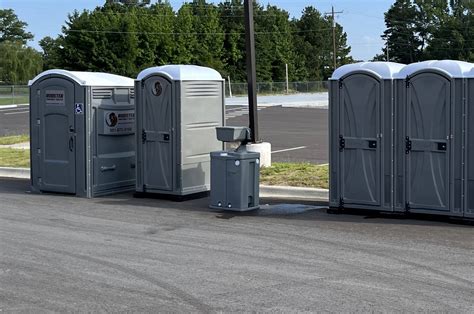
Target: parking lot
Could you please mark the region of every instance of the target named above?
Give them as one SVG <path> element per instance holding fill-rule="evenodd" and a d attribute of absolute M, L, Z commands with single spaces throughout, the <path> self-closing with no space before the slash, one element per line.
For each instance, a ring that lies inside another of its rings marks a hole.
<path fill-rule="evenodd" d="M 318 93 L 316 94 L 305 94 L 270 96 L 259 96 L 259 127 L 261 139 L 272 144 L 272 160 L 278 162 L 297 162 L 328 163 L 328 142 L 327 93 Z M 29 134 L 29 110 L 28 106 L 4 109 L 0 105 L 0 136 L 23 134 Z M 247 98 L 243 97 L 226 98 L 226 125 L 244 126 L 248 125 L 248 113 Z"/>
<path fill-rule="evenodd" d="M 282 200 L 263 199 L 261 210 L 244 214 L 219 212 L 208 209 L 208 198 L 178 203 L 156 199 L 138 199 L 129 194 L 87 199 L 56 195 L 38 195 L 29 193 L 29 182 L 25 180 L 0 178 L 0 312 L 78 311 L 83 312 L 244 312 L 258 311 L 281 312 L 457 312 L 472 313 L 474 289 L 474 232 L 472 226 L 438 218 L 350 212 L 339 215 L 327 214 L 323 204 L 311 203 L 281 206 Z"/>

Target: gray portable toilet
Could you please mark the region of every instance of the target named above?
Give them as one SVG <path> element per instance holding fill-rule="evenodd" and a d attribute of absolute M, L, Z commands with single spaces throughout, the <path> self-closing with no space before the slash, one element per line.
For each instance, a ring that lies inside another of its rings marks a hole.
<path fill-rule="evenodd" d="M 467 105 L 465 110 L 466 114 L 465 124 L 466 128 L 465 133 L 466 137 L 465 142 L 465 151 L 464 158 L 465 170 L 464 168 L 465 186 L 464 193 L 465 197 L 464 202 L 464 216 L 467 217 L 474 218 L 474 64 L 472 64 L 472 69 L 466 74 L 465 95 Z"/>
<path fill-rule="evenodd" d="M 363 62 L 343 66 L 337 69 L 330 79 L 329 99 L 330 157 L 330 207 L 343 208 L 357 208 L 392 211 L 393 206 L 393 170 L 392 166 L 393 150 L 393 76 L 403 68 L 402 64 L 387 62 Z"/>
<path fill-rule="evenodd" d="M 407 65 L 397 74 L 396 85 L 397 120 L 396 133 L 396 156 L 394 165 L 396 170 L 396 195 L 395 210 L 400 211 L 458 216 L 463 216 L 463 196 L 464 192 L 463 181 L 465 168 L 464 147 L 464 137 L 465 93 L 464 84 L 466 75 L 472 68 L 472 64 L 459 61 L 445 60 L 443 61 L 428 61 Z"/>
<path fill-rule="evenodd" d="M 210 191 L 210 151 L 223 150 L 223 144 L 215 138 L 215 128 L 224 125 L 224 81 L 218 72 L 209 68 L 191 65 L 168 65 L 145 69 L 139 74 L 135 82 L 137 99 L 137 177 L 136 192 L 175 195 L 180 196 Z"/>
<path fill-rule="evenodd" d="M 62 70 L 49 70 L 40 74 L 29 82 L 30 92 L 30 137 L 31 159 L 31 183 L 34 191 L 67 193 L 87 197 L 109 194 L 134 189 L 135 181 L 135 147 L 134 124 L 135 114 L 133 80 L 129 78 L 105 73 L 77 72 Z"/>

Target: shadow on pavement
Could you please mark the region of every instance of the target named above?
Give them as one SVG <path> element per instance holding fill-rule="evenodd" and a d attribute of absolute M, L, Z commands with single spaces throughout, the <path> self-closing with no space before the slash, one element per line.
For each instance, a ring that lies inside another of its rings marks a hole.
<path fill-rule="evenodd" d="M 91 202 L 107 205 L 119 205 L 138 206 L 154 208 L 166 208 L 187 211 L 215 213 L 215 219 L 222 219 L 227 220 L 238 217 L 266 217 L 297 220 L 339 222 L 366 223 L 408 225 L 427 225 L 440 227 L 453 224 L 462 227 L 470 227 L 474 225 L 474 220 L 463 220 L 459 218 L 424 214 L 380 212 L 368 210 L 352 209 L 346 209 L 340 212 L 334 213 L 329 212 L 327 202 L 316 202 L 296 200 L 282 200 L 270 198 L 262 198 L 260 202 L 261 208 L 257 210 L 242 212 L 219 211 L 208 208 L 209 202 L 209 197 L 187 200 L 180 202 L 168 199 L 147 198 L 141 197 L 136 199 L 133 192 L 105 196 L 92 199 Z M 29 179 L 0 178 L 0 195 L 6 193 L 16 195 L 23 195 L 31 192 Z M 43 196 L 75 198 L 76 197 L 68 195 L 43 193 Z"/>

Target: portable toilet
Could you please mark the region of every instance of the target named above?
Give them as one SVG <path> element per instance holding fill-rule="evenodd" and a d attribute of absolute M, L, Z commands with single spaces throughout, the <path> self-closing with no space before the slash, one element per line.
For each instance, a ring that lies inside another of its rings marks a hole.
<path fill-rule="evenodd" d="M 403 68 L 396 76 L 396 100 L 398 112 L 396 112 L 396 152 L 395 164 L 396 174 L 396 195 L 395 210 L 400 211 L 458 216 L 463 216 L 463 173 L 466 169 L 463 155 L 464 147 L 464 121 L 463 116 L 466 112 L 464 83 L 466 75 L 472 68 L 472 64 L 459 61 L 446 60 L 442 61 L 428 61 L 410 64 Z"/>
<path fill-rule="evenodd" d="M 464 161 L 465 168 L 464 171 L 465 176 L 464 203 L 464 216 L 467 217 L 474 218 L 474 64 L 472 64 L 472 69 L 466 74 L 465 94 L 467 106 L 466 107 L 466 122 L 464 125 L 466 126 L 465 135 L 466 135 Z"/>
<path fill-rule="evenodd" d="M 135 189 L 135 144 L 134 127 L 135 113 L 133 79 L 112 74 L 58 70 L 47 70 L 29 81 L 30 95 L 30 122 L 31 184 L 34 191 L 66 193 L 84 197 L 91 197 Z"/>
<path fill-rule="evenodd" d="M 136 192 L 175 195 L 180 196 L 210 191 L 210 151 L 223 150 L 223 145 L 215 136 L 215 128 L 224 125 L 224 81 L 218 72 L 210 68 L 191 65 L 167 65 L 145 69 L 139 74 L 135 83 L 137 99 L 137 177 Z"/>
<path fill-rule="evenodd" d="M 335 71 L 330 79 L 329 97 L 330 161 L 330 207 L 341 208 L 357 208 L 393 211 L 393 170 L 392 166 L 393 156 L 393 78 L 405 65 L 388 62 L 363 62 L 341 66 Z"/>

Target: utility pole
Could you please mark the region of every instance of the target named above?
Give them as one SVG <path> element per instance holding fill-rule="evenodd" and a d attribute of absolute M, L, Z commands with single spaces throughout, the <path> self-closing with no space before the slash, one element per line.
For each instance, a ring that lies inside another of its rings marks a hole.
<path fill-rule="evenodd" d="M 325 15 L 331 15 L 332 17 L 332 23 L 333 43 L 333 59 L 334 71 L 337 67 L 337 58 L 336 39 L 336 29 L 335 18 L 335 14 L 340 14 L 344 12 L 342 11 L 334 11 L 334 6 L 332 6 L 332 8 L 331 12 L 326 12 Z"/>
<path fill-rule="evenodd" d="M 258 126 L 256 84 L 256 69 L 255 46 L 254 30 L 253 9 L 253 0 L 244 0 L 245 31 L 246 41 L 246 57 L 247 75 L 248 91 L 249 113 L 249 126 L 251 130 L 251 143 L 259 143 Z"/>
<path fill-rule="evenodd" d="M 390 61 L 389 52 L 389 47 L 388 40 L 387 38 L 386 47 L 386 58 L 387 60 L 385 61 L 389 62 Z"/>

